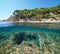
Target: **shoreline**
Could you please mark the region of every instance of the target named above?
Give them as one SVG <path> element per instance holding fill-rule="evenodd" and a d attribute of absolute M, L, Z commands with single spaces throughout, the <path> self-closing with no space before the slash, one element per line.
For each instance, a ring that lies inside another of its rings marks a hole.
<path fill-rule="evenodd" d="M 14 22 L 19 23 L 60 23 L 60 21 L 0 21 L 1 22 L 9 22 L 16 23 Z"/>

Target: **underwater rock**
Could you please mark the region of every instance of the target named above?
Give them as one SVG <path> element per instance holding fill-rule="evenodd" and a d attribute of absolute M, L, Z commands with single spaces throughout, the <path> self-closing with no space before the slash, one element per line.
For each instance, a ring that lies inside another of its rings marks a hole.
<path fill-rule="evenodd" d="M 16 33 L 13 40 L 14 44 L 18 44 L 18 45 L 22 43 L 24 41 L 31 43 L 29 44 L 33 43 L 35 45 L 39 46 L 40 42 L 39 44 L 39 38 L 37 34 L 35 33 L 29 33 L 21 32 L 17 34 Z"/>
<path fill-rule="evenodd" d="M 0 34 L 0 42 L 7 39 L 7 37 L 2 34 Z"/>
<path fill-rule="evenodd" d="M 42 33 L 40 32 L 39 33 L 37 32 L 37 33 L 34 33 L 34 32 L 18 32 L 18 33 L 13 33 L 14 36 L 12 39 L 10 39 L 13 43 L 11 43 L 9 42 L 9 44 L 8 43 L 7 44 L 6 43 L 0 47 L 0 53 L 3 54 L 1 53 L 2 51 L 6 52 L 6 54 L 14 54 L 15 53 L 15 54 L 29 54 L 30 53 L 30 54 L 60 54 L 60 35 L 57 35 L 57 34 L 45 33 L 44 32 Z M 4 37 L 4 36 L 0 38 L 0 39 Z M 2 36 L 2 35 L 0 34 Z M 5 45 L 7 45 L 5 46 Z M 2 50 L 2 49 L 4 49 Z M 11 35 L 12 36 L 12 35 Z M 6 48 L 5 47 L 6 47 Z M 5 49 L 4 48 L 5 48 Z M 4 54 L 4 53 L 3 53 Z"/>
<path fill-rule="evenodd" d="M 14 44 L 21 44 L 24 39 L 25 41 L 25 33 L 23 32 L 20 33 L 15 35 L 13 40 L 14 42 Z"/>

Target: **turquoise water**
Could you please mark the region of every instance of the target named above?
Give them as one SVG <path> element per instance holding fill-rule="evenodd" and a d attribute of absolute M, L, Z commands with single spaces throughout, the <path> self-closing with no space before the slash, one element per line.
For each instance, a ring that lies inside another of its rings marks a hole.
<path fill-rule="evenodd" d="M 42 27 L 44 28 L 40 27 L 36 27 L 23 25 L 19 25 L 15 23 L 9 22 L 0 22 L 0 33 L 2 36 L 6 36 L 10 37 L 12 33 L 23 32 L 33 32 L 38 33 L 38 32 L 42 33 L 46 33 L 49 34 L 49 33 L 53 35 L 54 34 L 60 36 L 60 30 L 50 29 L 47 27 L 48 28 Z M 14 35 L 13 33 L 12 37 Z"/>
<path fill-rule="evenodd" d="M 0 45 L 2 45 L 1 47 L 3 47 L 4 50 L 4 52 L 6 49 L 3 46 L 5 46 L 6 47 L 7 44 L 6 43 L 7 43 L 7 41 L 10 43 L 12 42 L 14 42 L 12 43 L 14 45 L 14 44 L 21 44 L 23 41 L 29 42 L 30 44 L 31 42 L 34 43 L 34 45 L 37 45 L 39 48 L 42 49 L 42 52 L 43 52 L 43 49 L 45 49 L 45 47 L 47 47 L 48 46 L 49 49 L 46 49 L 49 52 L 48 54 L 50 53 L 51 54 L 54 52 L 54 54 L 56 53 L 59 54 L 60 53 L 60 30 L 56 29 L 49 28 L 47 27 L 45 28 L 45 27 L 41 27 L 39 26 L 39 27 L 36 26 L 36 27 L 35 26 L 33 27 L 33 26 L 20 25 L 20 24 L 12 23 L 12 22 L 0 22 Z M 58 25 L 59 27 L 60 25 Z M 1 51 L 2 49 L 0 49 Z M 44 54 L 44 53 L 41 53 Z M 48 45 L 46 46 L 46 45 Z M 49 51 L 49 50 L 51 50 Z M 56 26 L 57 27 L 57 26 Z M 14 47 L 14 46 L 13 47 Z M 7 47 L 8 48 L 8 47 Z M 11 48 L 12 49 L 12 48 Z M 55 49 L 55 50 L 54 50 Z"/>
<path fill-rule="evenodd" d="M 30 26 L 18 25 L 14 23 L 10 22 L 1 22 L 0 25 L 0 32 L 16 32 L 21 31 L 25 32 L 23 31 L 28 32 L 28 31 L 35 32 L 45 32 L 56 33 L 60 33 L 60 30 L 51 29 L 47 28 L 35 27 Z"/>

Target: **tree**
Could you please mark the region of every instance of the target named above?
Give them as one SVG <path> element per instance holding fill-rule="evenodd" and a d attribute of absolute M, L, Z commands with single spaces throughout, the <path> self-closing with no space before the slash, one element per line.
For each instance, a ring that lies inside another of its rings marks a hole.
<path fill-rule="evenodd" d="M 28 19 L 33 18 L 37 20 L 38 19 L 39 20 L 41 18 L 51 18 L 49 17 L 54 18 L 54 16 L 51 16 L 50 12 L 58 16 L 60 15 L 60 5 L 58 5 L 53 7 L 47 8 L 41 8 L 29 9 L 19 10 L 15 10 L 13 14 L 13 16 L 16 16 L 16 18 L 24 19 Z"/>

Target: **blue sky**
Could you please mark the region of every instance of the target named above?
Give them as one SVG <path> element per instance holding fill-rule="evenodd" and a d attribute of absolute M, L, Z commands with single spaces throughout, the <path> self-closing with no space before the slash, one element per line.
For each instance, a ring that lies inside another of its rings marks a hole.
<path fill-rule="evenodd" d="M 0 21 L 2 19 L 6 19 L 10 17 L 14 11 L 14 10 L 19 9 L 17 10 L 26 9 L 24 8 L 28 9 L 37 8 L 46 7 L 50 7 L 60 4 L 60 0 L 0 0 Z"/>

